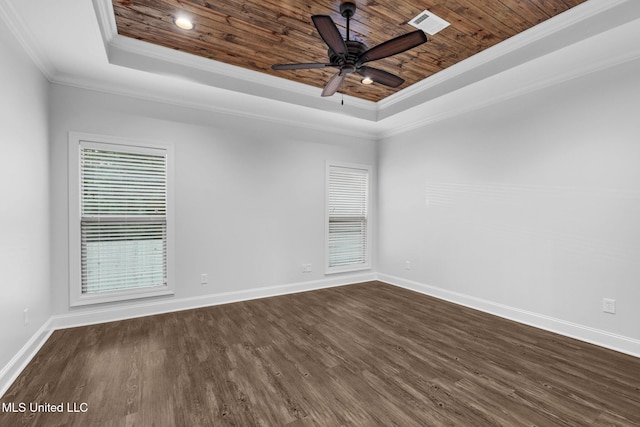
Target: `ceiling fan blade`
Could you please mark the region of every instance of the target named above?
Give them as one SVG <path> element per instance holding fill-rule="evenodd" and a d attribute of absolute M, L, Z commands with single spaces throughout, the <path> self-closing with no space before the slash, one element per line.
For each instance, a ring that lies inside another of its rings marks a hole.
<path fill-rule="evenodd" d="M 293 63 L 291 64 L 275 64 L 270 67 L 274 70 L 291 70 L 308 69 L 312 69 L 330 67 L 337 66 L 333 64 L 319 63 Z"/>
<path fill-rule="evenodd" d="M 348 49 L 344 40 L 338 29 L 329 15 L 313 15 L 312 20 L 317 30 L 324 41 L 327 45 L 335 54 L 344 59 L 346 54 L 348 53 Z"/>
<path fill-rule="evenodd" d="M 357 64 L 362 64 L 366 62 L 377 60 L 401 53 L 427 42 L 427 35 L 421 30 L 417 30 L 400 36 L 382 43 L 362 53 L 358 59 Z"/>
<path fill-rule="evenodd" d="M 366 66 L 362 66 L 356 71 L 362 76 L 371 78 L 374 82 L 395 88 L 403 84 L 405 80 L 400 77 L 385 71 L 375 68 Z"/>
<path fill-rule="evenodd" d="M 325 97 L 332 96 L 339 88 L 342 84 L 345 78 L 347 73 L 341 70 L 333 76 L 331 78 L 327 83 L 322 92 L 321 96 Z"/>

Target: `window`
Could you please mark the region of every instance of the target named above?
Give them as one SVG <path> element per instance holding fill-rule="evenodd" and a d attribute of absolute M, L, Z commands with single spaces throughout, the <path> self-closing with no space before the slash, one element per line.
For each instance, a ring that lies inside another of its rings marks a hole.
<path fill-rule="evenodd" d="M 370 268 L 369 242 L 369 182 L 370 168 L 366 166 L 339 164 L 327 164 L 327 273 L 360 270 Z"/>
<path fill-rule="evenodd" d="M 73 134 L 70 140 L 70 250 L 72 270 L 71 305 L 78 305 L 119 300 L 172 293 L 169 281 L 169 232 L 171 228 L 169 202 L 169 151 L 166 147 Z"/>

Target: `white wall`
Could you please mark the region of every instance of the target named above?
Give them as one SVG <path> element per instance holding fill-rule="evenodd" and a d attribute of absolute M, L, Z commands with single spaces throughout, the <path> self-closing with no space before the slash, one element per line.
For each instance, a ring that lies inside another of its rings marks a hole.
<path fill-rule="evenodd" d="M 640 60 L 605 70 L 382 140 L 379 155 L 379 272 L 403 285 L 616 347 L 627 338 L 634 340 L 625 350 L 640 353 L 640 151 Z M 617 315 L 602 312 L 602 298 L 617 300 Z M 500 94 L 499 75 L 492 90 L 485 95 Z M 460 107 L 468 104 L 459 93 Z M 410 270 L 405 269 L 406 260 L 411 262 Z"/>
<path fill-rule="evenodd" d="M 0 125 L 3 154 L 0 158 L 0 269 L 2 273 L 0 307 L 0 368 L 0 390 L 50 327 L 65 326 L 59 318 L 90 312 L 95 307 L 69 308 L 67 169 L 67 133 L 72 131 L 174 143 L 176 159 L 176 296 L 151 301 L 191 300 L 212 301 L 206 297 L 288 284 L 327 283 L 322 267 L 324 260 L 324 178 L 326 160 L 379 165 L 374 177 L 374 226 L 381 214 L 374 240 L 373 270 L 389 281 L 551 328 L 572 325 L 561 332 L 588 338 L 610 335 L 614 347 L 626 337 L 640 356 L 640 285 L 640 180 L 639 61 L 632 62 L 382 140 L 378 148 L 370 138 L 346 136 L 327 129 L 326 133 L 242 118 L 48 83 L 4 26 L 0 28 Z M 104 310 L 130 309 L 127 314 L 141 313 L 137 302 L 100 305 Z M 510 80 L 496 75 L 490 97 L 521 77 L 513 73 Z M 602 297 L 617 299 L 617 315 L 601 312 Z M 464 109 L 464 89 L 445 98 Z M 29 307 L 30 324 L 23 327 L 23 309 Z M 301 273 L 302 263 L 312 263 L 313 273 Z M 209 273 L 209 285 L 200 285 L 200 273 Z M 409 121 L 416 119 L 410 111 L 401 114 Z M 335 280 L 349 281 L 349 274 Z"/>
<path fill-rule="evenodd" d="M 309 130 L 175 106 L 52 84 L 51 132 L 53 253 L 52 268 L 54 313 L 60 315 L 95 309 L 91 307 L 69 309 L 68 278 L 67 133 L 71 131 L 172 143 L 175 149 L 176 239 L 176 293 L 174 298 L 178 299 L 249 290 L 257 288 L 324 280 L 324 240 L 325 160 L 333 160 L 375 165 L 376 143 L 368 139 Z M 200 285 L 200 273 L 208 273 L 209 285 Z M 312 263 L 312 273 L 302 273 L 302 263 Z M 129 305 L 121 303 L 105 306 L 111 308 Z"/>
<path fill-rule="evenodd" d="M 2 152 L 0 156 L 0 290 L 0 371 L 26 344 L 51 315 L 50 300 L 49 255 L 48 131 L 47 94 L 48 82 L 32 62 L 5 26 L 0 26 L 0 128 L 1 132 L 0 141 Z M 24 308 L 29 308 L 30 323 L 25 327 L 23 320 Z"/>

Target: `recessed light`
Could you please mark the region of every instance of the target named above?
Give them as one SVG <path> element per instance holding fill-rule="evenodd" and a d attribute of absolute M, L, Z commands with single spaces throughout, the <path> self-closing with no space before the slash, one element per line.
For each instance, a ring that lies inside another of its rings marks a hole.
<path fill-rule="evenodd" d="M 194 28 L 194 24 L 193 23 L 189 18 L 182 16 L 178 17 L 174 20 L 175 25 L 182 29 L 186 30 L 190 30 Z"/>
<path fill-rule="evenodd" d="M 362 84 L 369 85 L 373 83 L 374 82 L 373 79 L 367 76 L 365 76 L 361 81 Z"/>

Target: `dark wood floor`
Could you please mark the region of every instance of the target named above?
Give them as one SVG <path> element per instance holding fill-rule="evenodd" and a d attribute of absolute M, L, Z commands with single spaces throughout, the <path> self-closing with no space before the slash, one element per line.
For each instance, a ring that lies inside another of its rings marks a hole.
<path fill-rule="evenodd" d="M 77 328 L 56 331 L 2 399 L 2 403 L 27 404 L 25 413 L 0 413 L 0 426 L 308 426 L 437 426 L 534 425 L 539 426 L 640 425 L 640 359 L 601 348 L 377 282 L 361 284 Z M 87 404 L 87 412 L 31 413 L 29 403 L 76 405 Z"/>

